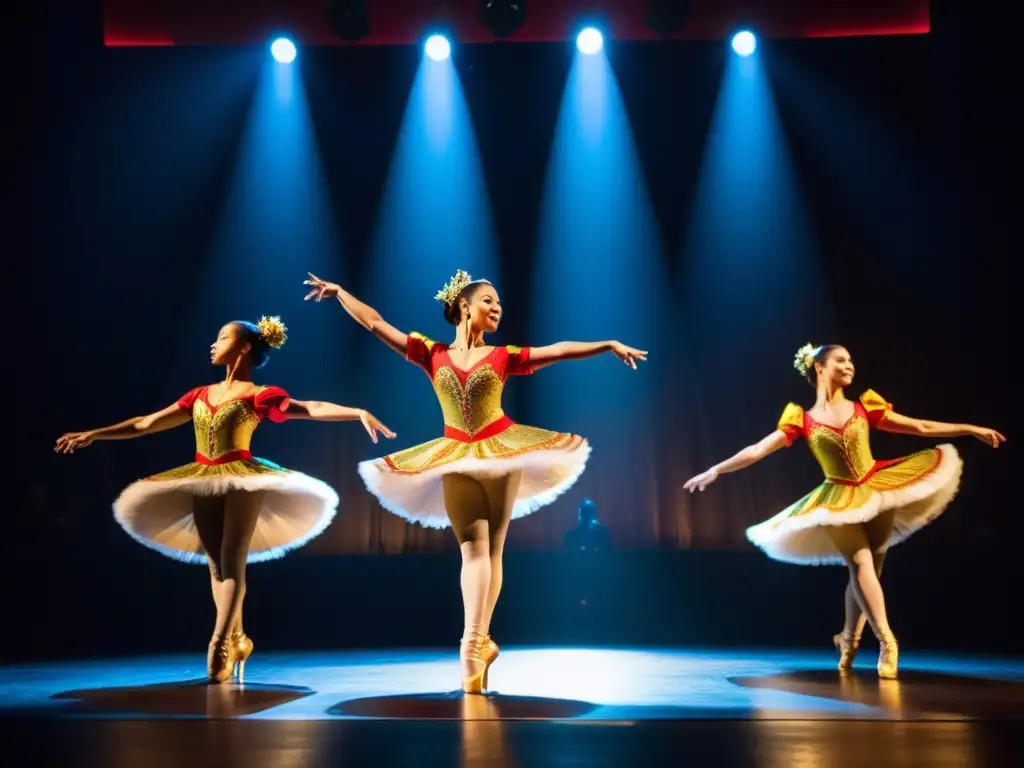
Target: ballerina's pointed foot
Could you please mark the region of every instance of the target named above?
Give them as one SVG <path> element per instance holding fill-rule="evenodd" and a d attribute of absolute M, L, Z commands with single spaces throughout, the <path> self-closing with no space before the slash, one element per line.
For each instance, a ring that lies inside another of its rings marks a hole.
<path fill-rule="evenodd" d="M 499 655 L 500 651 L 498 646 L 489 635 L 486 635 L 483 647 L 483 657 L 485 664 L 482 681 L 484 691 L 489 690 L 489 671 L 491 666 Z"/>
<path fill-rule="evenodd" d="M 861 639 L 859 635 L 844 630 L 844 631 L 833 636 L 833 643 L 840 655 L 839 663 L 837 667 L 840 673 L 848 673 L 852 671 L 854 662 L 858 652 Z"/>
<path fill-rule="evenodd" d="M 497 646 L 493 645 L 495 650 L 493 657 L 488 647 L 489 639 L 486 635 L 474 633 L 462 639 L 460 653 L 460 659 L 462 663 L 462 691 L 467 694 L 482 694 L 486 687 L 487 675 L 490 664 L 497 655 Z"/>
<path fill-rule="evenodd" d="M 244 670 L 246 662 L 251 655 L 254 648 L 252 640 L 243 632 L 237 632 L 232 634 L 231 641 L 235 649 L 236 657 L 236 661 L 233 673 L 234 677 L 240 682 L 244 681 Z"/>
<path fill-rule="evenodd" d="M 878 637 L 880 645 L 880 651 L 877 666 L 878 676 L 883 679 L 896 679 L 898 675 L 898 668 L 899 650 L 897 640 L 890 630 L 886 629 L 878 631 Z"/>
<path fill-rule="evenodd" d="M 238 659 L 238 647 L 233 643 L 231 635 L 215 635 L 211 640 L 208 648 L 207 669 L 207 679 L 209 683 L 224 683 L 233 677 Z"/>

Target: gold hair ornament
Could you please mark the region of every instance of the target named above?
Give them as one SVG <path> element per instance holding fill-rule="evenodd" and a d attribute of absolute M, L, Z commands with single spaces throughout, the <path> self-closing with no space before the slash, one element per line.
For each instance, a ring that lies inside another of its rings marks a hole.
<path fill-rule="evenodd" d="M 459 269 L 452 278 L 435 296 L 435 300 L 441 301 L 447 306 L 451 306 L 458 298 L 462 292 L 472 281 L 471 275 L 466 271 Z"/>
<path fill-rule="evenodd" d="M 287 329 L 281 320 L 279 316 L 262 316 L 257 324 L 259 335 L 268 346 L 274 349 L 281 348 L 287 339 Z"/>
<path fill-rule="evenodd" d="M 794 359 L 794 366 L 801 376 L 806 377 L 807 373 L 813 366 L 815 360 L 815 356 L 820 349 L 809 343 L 801 347 L 797 352 Z"/>

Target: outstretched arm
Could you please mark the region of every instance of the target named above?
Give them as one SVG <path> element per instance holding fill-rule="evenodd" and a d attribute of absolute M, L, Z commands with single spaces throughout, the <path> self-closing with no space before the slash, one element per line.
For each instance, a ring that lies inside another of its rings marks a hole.
<path fill-rule="evenodd" d="M 378 312 L 346 291 L 337 284 L 322 280 L 309 272 L 309 278 L 303 284 L 313 287 L 304 299 L 308 300 L 312 298 L 318 302 L 325 298 L 335 297 L 346 312 L 358 323 L 372 333 L 396 352 L 404 357 L 407 350 L 408 335 L 386 322 Z"/>
<path fill-rule="evenodd" d="M 692 493 L 695 489 L 702 491 L 709 485 L 716 480 L 719 475 L 738 471 L 753 465 L 787 445 L 788 441 L 786 434 L 780 429 L 773 432 L 755 444 L 749 445 L 728 459 L 693 477 L 684 484 L 684 488 Z"/>
<path fill-rule="evenodd" d="M 360 421 L 370 436 L 374 443 L 378 442 L 378 433 L 389 439 L 393 439 L 397 435 L 374 416 L 364 409 L 353 408 L 322 401 L 302 401 L 291 399 L 285 414 L 288 419 L 300 419 L 322 421 Z"/>
<path fill-rule="evenodd" d="M 1006 439 L 1003 435 L 995 430 L 968 424 L 956 424 L 912 418 L 890 410 L 885 413 L 883 418 L 876 423 L 875 427 L 880 430 L 900 434 L 906 434 L 930 437 L 951 437 L 972 436 L 995 448 Z"/>
<path fill-rule="evenodd" d="M 534 370 L 559 362 L 584 359 L 599 355 L 610 351 L 626 364 L 636 370 L 636 361 L 646 361 L 647 352 L 627 346 L 616 341 L 584 342 L 566 341 L 540 347 L 530 347 L 530 363 Z"/>
<path fill-rule="evenodd" d="M 190 414 L 175 403 L 159 411 L 145 416 L 132 418 L 110 426 L 83 432 L 66 433 L 56 441 L 55 451 L 59 453 L 72 453 L 77 449 L 86 447 L 96 440 L 119 440 L 135 438 L 171 429 L 183 425 L 191 420 Z"/>

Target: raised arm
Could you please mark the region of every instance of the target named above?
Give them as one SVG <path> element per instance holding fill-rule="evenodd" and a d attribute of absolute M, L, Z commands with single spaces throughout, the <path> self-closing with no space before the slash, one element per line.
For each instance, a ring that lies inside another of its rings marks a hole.
<path fill-rule="evenodd" d="M 190 413 L 182 408 L 177 402 L 165 408 L 148 415 L 129 419 L 110 426 L 83 432 L 74 432 L 63 435 L 56 441 L 55 452 L 69 454 L 81 448 L 86 447 L 96 440 L 121 440 L 135 438 L 168 430 L 183 425 L 191 420 Z"/>
<path fill-rule="evenodd" d="M 947 423 L 913 418 L 888 410 L 884 415 L 875 425 L 877 429 L 893 433 L 915 435 L 929 437 L 951 437 L 972 436 L 995 448 L 1007 440 L 1002 434 L 995 430 L 968 424 Z"/>
<path fill-rule="evenodd" d="M 336 298 L 344 310 L 358 323 L 372 333 L 396 352 L 404 357 L 407 350 L 408 335 L 386 322 L 378 312 L 346 291 L 337 284 L 322 280 L 309 272 L 309 278 L 303 284 L 312 287 L 304 300 L 314 299 L 317 303 L 324 298 Z"/>
<path fill-rule="evenodd" d="M 531 347 L 530 352 L 530 360 L 531 366 L 534 370 L 559 362 L 585 359 L 608 352 L 612 352 L 627 365 L 636 370 L 636 361 L 646 361 L 648 352 L 627 346 L 617 341 L 584 342 L 570 341 L 565 341 L 541 347 Z"/>
<path fill-rule="evenodd" d="M 378 433 L 389 439 L 393 439 L 397 435 L 365 409 L 354 408 L 323 401 L 303 401 L 291 399 L 285 412 L 288 420 L 296 419 L 322 421 L 360 421 L 374 443 L 378 443 Z"/>
<path fill-rule="evenodd" d="M 868 389 L 860 396 L 860 403 L 864 408 L 871 426 L 880 430 L 900 434 L 907 434 L 931 437 L 949 437 L 972 436 L 995 448 L 1005 441 L 1005 437 L 995 430 L 967 424 L 955 424 L 911 418 L 895 412 L 892 404 L 872 389 Z"/>
<path fill-rule="evenodd" d="M 703 491 L 706 487 L 715 481 L 719 475 L 738 471 L 753 465 L 789 444 L 789 438 L 783 430 L 777 429 L 758 442 L 747 446 L 728 459 L 693 477 L 684 484 L 684 488 L 692 493 L 695 490 Z"/>

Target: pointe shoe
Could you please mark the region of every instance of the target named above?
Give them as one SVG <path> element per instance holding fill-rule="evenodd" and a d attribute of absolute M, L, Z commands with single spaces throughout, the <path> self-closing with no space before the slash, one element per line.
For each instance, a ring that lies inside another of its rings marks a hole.
<path fill-rule="evenodd" d="M 489 671 L 490 667 L 499 655 L 500 651 L 498 645 L 491 639 L 490 635 L 486 635 L 484 641 L 482 651 L 482 658 L 485 664 L 482 680 L 483 690 L 489 690 Z"/>
<path fill-rule="evenodd" d="M 236 632 L 231 635 L 231 642 L 235 649 L 236 653 L 236 663 L 233 672 L 234 677 L 240 681 L 244 678 L 244 667 L 254 648 L 254 645 L 250 638 L 243 632 Z"/>
<path fill-rule="evenodd" d="M 233 644 L 230 635 L 223 635 L 212 638 L 208 648 L 207 673 L 208 682 L 217 683 L 223 683 L 230 679 L 233 673 L 238 656 L 238 648 Z"/>
<path fill-rule="evenodd" d="M 877 633 L 880 646 L 880 651 L 877 666 L 878 677 L 885 679 L 896 679 L 898 672 L 898 663 L 899 651 L 897 641 L 890 629 L 884 629 Z"/>
<path fill-rule="evenodd" d="M 852 671 L 854 661 L 858 652 L 861 638 L 859 634 L 850 633 L 845 631 L 834 635 L 833 642 L 840 655 L 840 659 L 838 665 L 838 670 L 842 673 L 847 673 Z"/>
<path fill-rule="evenodd" d="M 474 634 L 463 639 L 460 654 L 460 661 L 469 661 L 471 665 L 477 667 L 476 671 L 466 677 L 464 673 L 462 680 L 462 689 L 465 694 L 483 694 L 487 669 L 487 639 L 484 635 Z"/>

